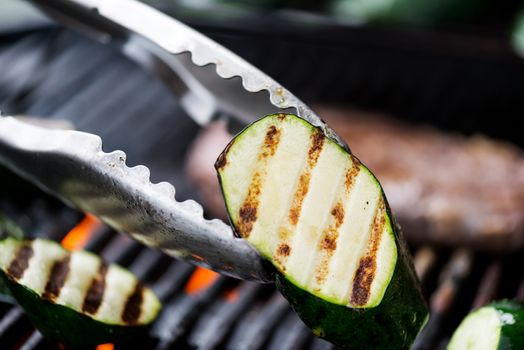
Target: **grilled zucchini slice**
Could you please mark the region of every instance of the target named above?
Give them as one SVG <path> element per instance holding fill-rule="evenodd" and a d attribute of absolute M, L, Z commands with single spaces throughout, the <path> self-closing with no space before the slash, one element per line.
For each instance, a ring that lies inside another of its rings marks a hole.
<path fill-rule="evenodd" d="M 469 314 L 461 323 L 452 337 L 448 346 L 448 350 L 491 350 L 514 349 L 524 349 L 524 306 L 522 302 L 502 300 L 482 307 Z"/>
<path fill-rule="evenodd" d="M 330 139 L 320 130 L 301 118 L 287 113 L 267 116 L 252 124 L 235 137 L 219 157 L 215 165 L 231 222 L 237 234 L 251 243 L 278 271 L 276 285 L 308 326 L 317 334 L 341 346 L 360 348 L 408 348 L 426 321 L 428 313 L 404 242 L 394 223 L 380 184 L 370 171 L 356 158 Z"/>
<path fill-rule="evenodd" d="M 155 319 L 161 307 L 160 302 L 151 290 L 143 286 L 132 273 L 114 264 L 107 264 L 94 254 L 84 251 L 67 251 L 58 243 L 44 239 L 26 240 L 8 238 L 0 241 L 0 278 L 10 290 L 11 294 L 24 309 L 32 322 L 46 337 L 63 343 L 68 346 L 76 348 L 90 346 L 117 340 L 135 334 Z"/>

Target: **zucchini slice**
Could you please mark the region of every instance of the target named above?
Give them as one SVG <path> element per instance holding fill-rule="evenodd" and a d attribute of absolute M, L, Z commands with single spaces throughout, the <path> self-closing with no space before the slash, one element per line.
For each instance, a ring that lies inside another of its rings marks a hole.
<path fill-rule="evenodd" d="M 453 335 L 448 346 L 447 350 L 491 350 L 514 349 L 524 349 L 524 306 L 521 302 L 504 300 L 498 301 L 482 307 L 469 314 L 461 323 Z"/>
<path fill-rule="evenodd" d="M 94 254 L 84 251 L 67 251 L 58 243 L 44 239 L 22 240 L 8 238 L 0 241 L 0 278 L 10 290 L 12 295 L 25 310 L 29 318 L 44 336 L 76 348 L 116 341 L 118 338 L 132 335 L 153 321 L 161 308 L 160 302 L 151 290 L 142 286 L 132 273 L 114 264 L 107 264 Z"/>
<path fill-rule="evenodd" d="M 277 114 L 264 117 L 251 125 L 233 139 L 215 163 L 230 219 L 237 235 L 249 241 L 278 271 L 276 285 L 309 327 L 317 334 L 339 345 L 359 348 L 365 344 L 369 348 L 408 348 L 428 318 L 427 308 L 402 238 L 393 222 L 389 208 L 381 187 L 376 178 L 359 160 L 323 134 L 320 130 L 301 118 L 288 114 Z"/>

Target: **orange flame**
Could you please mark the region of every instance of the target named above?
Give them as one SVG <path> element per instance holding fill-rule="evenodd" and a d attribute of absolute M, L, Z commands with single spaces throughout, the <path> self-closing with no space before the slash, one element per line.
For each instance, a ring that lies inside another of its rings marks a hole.
<path fill-rule="evenodd" d="M 190 278 L 185 287 L 185 292 L 191 295 L 196 294 L 206 289 L 212 285 L 215 281 L 219 275 L 219 274 L 213 271 L 201 267 L 197 267 L 197 268 L 193 273 Z"/>
<path fill-rule="evenodd" d="M 237 288 L 230 288 L 224 292 L 224 299 L 228 302 L 230 303 L 234 303 L 239 297 L 239 292 Z"/>
<path fill-rule="evenodd" d="M 100 228 L 102 224 L 98 219 L 91 215 L 87 214 L 86 215 L 79 224 L 76 225 L 63 239 L 61 243 L 63 247 L 69 250 L 77 250 L 81 249 L 86 245 L 90 238 L 93 232 Z"/>
<path fill-rule="evenodd" d="M 102 344 L 97 346 L 96 349 L 97 350 L 114 350 L 114 345 L 110 343 L 105 343 L 107 344 Z"/>

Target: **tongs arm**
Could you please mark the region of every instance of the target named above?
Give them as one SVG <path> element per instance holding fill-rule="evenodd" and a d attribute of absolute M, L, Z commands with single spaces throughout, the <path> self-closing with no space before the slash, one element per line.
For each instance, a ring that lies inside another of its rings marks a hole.
<path fill-rule="evenodd" d="M 151 184 L 149 180 L 149 170 L 145 167 L 128 168 L 125 164 L 125 153 L 118 151 L 106 154 L 102 151 L 100 137 L 73 131 L 51 131 L 23 124 L 11 118 L 0 119 L 0 161 L 47 190 L 82 210 L 93 213 L 115 228 L 128 232 L 140 241 L 163 250 L 167 253 L 236 277 L 267 282 L 273 280 L 273 271 L 249 244 L 234 237 L 230 227 L 218 220 L 205 220 L 202 216 L 202 208 L 195 201 L 175 202 L 173 187 L 167 183 Z M 180 22 L 146 5 L 133 0 L 31 0 L 65 24 L 92 34 L 101 41 L 117 44 L 123 52 L 148 68 L 162 71 L 161 75 L 173 89 L 180 104 L 190 117 L 201 124 L 207 124 L 215 115 L 224 114 L 246 123 L 264 115 L 290 109 L 296 114 L 322 129 L 326 135 L 347 149 L 346 144 L 313 112 L 301 101 L 278 83 L 230 51 Z"/>
<path fill-rule="evenodd" d="M 149 179 L 149 170 L 146 166 L 126 167 L 126 154 L 121 151 L 103 153 L 101 139 L 96 135 L 70 130 L 52 130 L 27 124 L 10 117 L 2 117 L 0 121 L 0 162 L 44 189 L 59 197 L 65 202 L 85 212 L 92 213 L 114 228 L 127 232 L 145 244 L 159 249 L 170 255 L 241 279 L 268 282 L 273 281 L 273 271 L 251 246 L 246 241 L 234 237 L 230 227 L 221 221 L 203 219 L 203 208 L 194 201 L 176 202 L 174 187 L 167 182 L 152 184 Z"/>

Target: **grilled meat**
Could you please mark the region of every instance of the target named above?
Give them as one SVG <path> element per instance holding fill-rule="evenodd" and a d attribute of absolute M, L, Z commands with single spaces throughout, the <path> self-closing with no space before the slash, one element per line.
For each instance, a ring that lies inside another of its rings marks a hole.
<path fill-rule="evenodd" d="M 319 112 L 350 146 L 354 154 L 365 162 L 382 183 L 392 208 L 408 240 L 414 242 L 471 245 L 477 248 L 492 250 L 514 249 L 524 245 L 524 152 L 510 144 L 480 136 L 465 137 L 461 135 L 445 133 L 430 127 L 413 126 L 387 117 L 352 113 L 344 109 L 320 108 Z"/>

